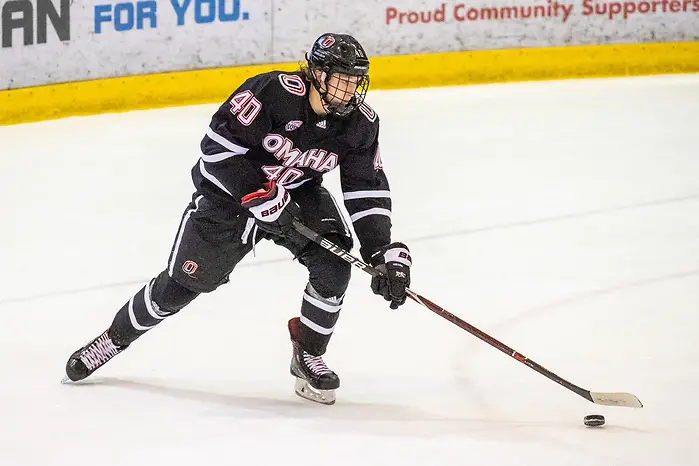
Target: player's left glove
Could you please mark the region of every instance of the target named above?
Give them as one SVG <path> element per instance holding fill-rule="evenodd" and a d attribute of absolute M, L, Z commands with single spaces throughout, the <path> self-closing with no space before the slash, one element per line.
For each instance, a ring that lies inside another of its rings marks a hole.
<path fill-rule="evenodd" d="M 257 224 L 260 229 L 266 232 L 281 236 L 285 236 L 292 228 L 292 221 L 296 218 L 300 218 L 300 208 L 291 198 L 288 192 L 283 185 L 277 185 L 273 180 L 264 184 L 265 188 L 246 195 L 241 199 L 241 205 L 250 211 L 255 218 Z"/>
<path fill-rule="evenodd" d="M 391 303 L 389 308 L 396 309 L 401 305 L 405 303 L 407 296 L 406 289 L 410 284 L 410 270 L 412 263 L 410 253 L 406 245 L 400 242 L 396 242 L 382 247 L 371 256 L 370 260 L 370 264 L 378 270 L 382 272 L 382 275 L 372 278 L 371 287 L 373 292 Z"/>

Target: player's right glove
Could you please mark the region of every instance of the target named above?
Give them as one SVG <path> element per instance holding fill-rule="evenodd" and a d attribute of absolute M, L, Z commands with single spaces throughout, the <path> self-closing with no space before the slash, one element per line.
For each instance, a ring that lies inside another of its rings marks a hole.
<path fill-rule="evenodd" d="M 373 292 L 384 297 L 384 299 L 391 302 L 390 309 L 396 309 L 401 305 L 405 303 L 407 296 L 406 290 L 410 284 L 410 270 L 412 263 L 410 253 L 406 245 L 400 242 L 396 242 L 382 247 L 371 256 L 369 263 L 383 274 L 372 278 L 371 287 Z"/>
<path fill-rule="evenodd" d="M 288 192 L 283 185 L 277 185 L 273 180 L 264 184 L 264 188 L 244 196 L 241 201 L 242 206 L 249 210 L 256 219 L 256 223 L 260 229 L 266 232 L 281 236 L 285 236 L 292 228 L 292 221 L 300 216 L 300 208 L 291 198 Z"/>

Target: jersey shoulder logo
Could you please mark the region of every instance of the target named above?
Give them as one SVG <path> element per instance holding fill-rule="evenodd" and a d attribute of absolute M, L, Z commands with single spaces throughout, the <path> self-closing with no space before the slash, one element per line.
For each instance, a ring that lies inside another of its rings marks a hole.
<path fill-rule="evenodd" d="M 361 113 L 372 123 L 376 121 L 377 117 L 377 115 L 375 111 L 367 104 L 363 102 L 364 103 L 360 104 L 358 108 Z"/>
<path fill-rule="evenodd" d="M 306 86 L 301 77 L 296 75 L 284 74 L 279 74 L 279 80 L 283 88 L 293 95 L 302 96 L 306 95 Z"/>

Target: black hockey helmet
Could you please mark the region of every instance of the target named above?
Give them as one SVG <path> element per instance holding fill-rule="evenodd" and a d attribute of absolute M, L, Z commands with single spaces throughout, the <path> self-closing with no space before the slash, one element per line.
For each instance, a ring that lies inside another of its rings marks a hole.
<path fill-rule="evenodd" d="M 369 87 L 369 61 L 366 53 L 360 43 L 353 37 L 347 34 L 325 33 L 316 40 L 311 49 L 306 55 L 313 85 L 320 94 L 326 111 L 334 116 L 345 117 L 355 110 L 364 100 Z M 332 75 L 339 75 L 340 82 L 348 85 L 350 90 L 356 80 L 356 85 L 352 97 L 348 100 L 346 91 L 329 85 L 329 80 Z M 320 81 L 316 76 L 315 71 L 321 71 Z M 321 90 L 324 83 L 325 90 Z"/>

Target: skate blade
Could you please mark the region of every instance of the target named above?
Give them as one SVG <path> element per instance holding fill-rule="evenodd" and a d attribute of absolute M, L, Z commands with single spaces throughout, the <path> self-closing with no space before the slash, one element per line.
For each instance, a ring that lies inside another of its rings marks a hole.
<path fill-rule="evenodd" d="M 60 382 L 61 384 L 78 385 L 83 380 L 79 380 L 75 381 L 71 379 L 66 375 L 64 375 Z"/>
<path fill-rule="evenodd" d="M 335 394 L 335 390 L 319 390 L 311 387 L 305 379 L 300 378 L 296 378 L 295 387 L 295 391 L 297 395 L 305 399 L 322 404 L 331 405 L 335 403 L 336 399 Z"/>

